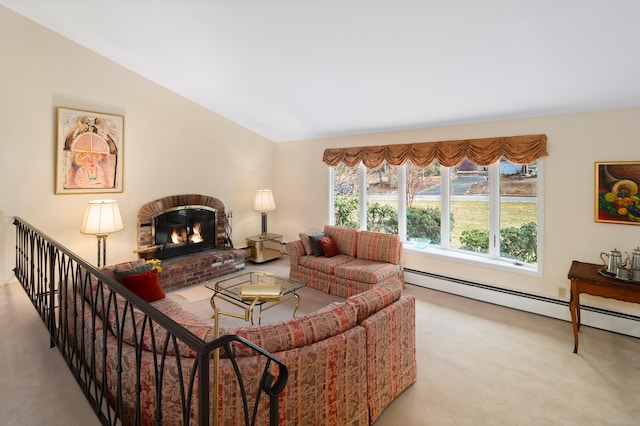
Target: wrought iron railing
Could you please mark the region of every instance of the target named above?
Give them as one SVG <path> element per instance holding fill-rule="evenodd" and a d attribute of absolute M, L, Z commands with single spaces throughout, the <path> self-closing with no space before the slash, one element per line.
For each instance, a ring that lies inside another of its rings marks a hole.
<path fill-rule="evenodd" d="M 254 425 L 259 413 L 273 425 L 278 424 L 278 396 L 287 382 L 287 367 L 276 357 L 239 336 L 228 335 L 209 341 L 203 340 L 143 300 L 106 274 L 88 263 L 20 218 L 15 218 L 16 232 L 16 261 L 15 274 L 49 331 L 51 347 L 57 347 L 101 422 L 106 425 L 151 424 L 217 424 L 217 408 L 225 405 L 225 394 L 220 394 L 221 401 L 212 401 L 213 370 L 210 363 L 216 351 L 224 350 L 226 361 L 236 375 L 234 398 L 241 397 L 240 412 L 235 420 L 236 424 Z M 235 354 L 240 345 L 255 351 L 255 359 L 261 366 L 257 369 L 252 364 L 253 377 L 244 378 Z M 268 403 L 259 401 L 262 394 L 268 395 Z"/>

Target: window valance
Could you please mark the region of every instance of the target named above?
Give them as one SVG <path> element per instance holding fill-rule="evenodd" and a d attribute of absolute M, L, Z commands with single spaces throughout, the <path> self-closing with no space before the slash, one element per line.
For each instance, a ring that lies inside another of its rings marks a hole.
<path fill-rule="evenodd" d="M 547 136 L 542 134 L 532 135 L 432 142 L 376 146 L 325 149 L 323 157 L 323 161 L 328 165 L 334 167 L 342 163 L 350 167 L 355 167 L 361 162 L 368 168 L 373 168 L 379 166 L 385 161 L 392 166 L 400 166 L 409 160 L 418 167 L 427 167 L 435 161 L 446 167 L 452 167 L 458 165 L 466 158 L 478 166 L 487 166 L 496 162 L 502 157 L 515 164 L 528 164 L 540 157 L 548 155 L 546 148 Z"/>

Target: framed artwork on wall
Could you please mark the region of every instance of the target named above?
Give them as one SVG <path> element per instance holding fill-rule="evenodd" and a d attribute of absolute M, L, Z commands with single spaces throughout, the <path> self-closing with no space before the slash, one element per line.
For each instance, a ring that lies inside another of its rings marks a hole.
<path fill-rule="evenodd" d="M 619 162 L 595 162 L 595 222 L 601 222 L 640 225 L 640 196 L 638 192 L 640 183 L 640 161 L 623 161 Z"/>
<path fill-rule="evenodd" d="M 56 187 L 55 194 L 110 193 L 123 192 L 123 151 L 124 117 L 120 115 L 115 115 L 57 107 Z"/>

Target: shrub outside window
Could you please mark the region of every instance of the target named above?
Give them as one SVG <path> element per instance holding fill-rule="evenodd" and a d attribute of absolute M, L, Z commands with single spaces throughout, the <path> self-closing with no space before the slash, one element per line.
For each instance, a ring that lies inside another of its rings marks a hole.
<path fill-rule="evenodd" d="M 385 163 L 369 170 L 363 166 L 348 168 L 342 164 L 331 169 L 333 185 L 334 224 L 379 232 L 398 233 L 403 238 L 406 248 L 457 257 L 473 256 L 490 261 L 527 267 L 531 270 L 538 270 L 538 230 L 541 205 L 538 198 L 538 190 L 541 180 L 541 159 L 525 165 L 518 165 L 503 159 L 487 167 L 479 167 L 467 160 L 454 167 L 443 167 L 436 162 L 427 167 L 417 167 L 409 162 L 399 167 L 393 167 Z M 366 217 L 360 208 L 366 205 Z M 363 184 L 366 191 L 359 191 Z"/>

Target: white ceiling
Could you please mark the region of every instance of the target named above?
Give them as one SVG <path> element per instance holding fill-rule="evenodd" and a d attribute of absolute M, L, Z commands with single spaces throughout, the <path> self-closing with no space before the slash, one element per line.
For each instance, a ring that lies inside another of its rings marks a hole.
<path fill-rule="evenodd" d="M 640 0 L 175 0 L 0 0 L 0 4 L 276 142 L 293 140 L 595 110 L 640 106 Z"/>

